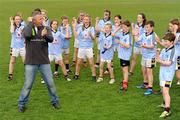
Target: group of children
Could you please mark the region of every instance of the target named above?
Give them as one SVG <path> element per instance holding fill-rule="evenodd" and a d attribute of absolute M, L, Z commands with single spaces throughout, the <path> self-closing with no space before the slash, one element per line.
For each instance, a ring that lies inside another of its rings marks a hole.
<path fill-rule="evenodd" d="M 43 9 L 36 9 L 33 11 L 37 11 L 41 12 L 44 17 L 44 26 L 50 27 L 54 38 L 53 42 L 49 44 L 49 58 L 50 62 L 55 61 L 55 65 L 54 76 L 58 78 L 58 67 L 59 65 L 62 69 L 63 74 L 67 81 L 71 81 L 68 75 L 71 72 L 69 63 L 70 41 L 73 33 L 74 37 L 74 46 L 73 65 L 75 65 L 75 74 L 72 80 L 78 80 L 80 73 L 80 67 L 83 62 L 84 66 L 88 60 L 92 75 L 92 80 L 98 82 L 98 83 L 103 81 L 103 75 L 109 73 L 110 75 L 110 79 L 109 84 L 113 84 L 115 81 L 113 66 L 114 52 L 118 51 L 118 56 L 123 75 L 122 85 L 120 86 L 120 90 L 126 91 L 128 88 L 128 82 L 129 76 L 133 75 L 133 72 L 135 68 L 137 59 L 141 54 L 142 57 L 141 62 L 143 77 L 143 83 L 136 88 L 146 88 L 144 95 L 149 95 L 153 93 L 153 69 L 156 65 L 156 62 L 160 64 L 160 69 L 159 73 L 160 85 L 163 97 L 163 104 L 160 106 L 165 108 L 164 112 L 159 117 L 166 117 L 170 115 L 170 102 L 169 89 L 171 85 L 175 73 L 178 80 L 177 84 L 180 85 L 180 22 L 178 19 L 174 19 L 169 22 L 169 29 L 165 34 L 162 41 L 153 30 L 155 25 L 154 21 L 151 20 L 147 21 L 144 13 L 139 13 L 137 16 L 137 23 L 131 23 L 127 20 L 121 20 L 121 16 L 119 15 L 114 16 L 114 23 L 110 20 L 111 12 L 108 10 L 104 10 L 104 15 L 103 19 L 96 18 L 95 28 L 92 24 L 91 16 L 81 11 L 77 19 L 74 17 L 72 20 L 72 28 L 71 28 L 68 16 L 62 16 L 61 19 L 62 21 L 60 26 L 58 20 L 53 19 L 50 21 L 47 16 L 47 11 Z M 22 13 L 17 13 L 14 17 L 10 17 L 10 31 L 12 35 L 11 43 L 11 47 L 9 69 L 9 80 L 13 80 L 13 73 L 14 65 L 16 57 L 21 56 L 24 62 L 25 56 L 25 48 L 24 39 L 22 35 L 23 30 L 26 25 L 22 18 Z M 98 52 L 97 57 L 96 64 L 94 64 L 94 54 L 93 50 L 95 41 L 97 44 Z M 99 67 L 99 75 L 97 78 L 96 71 L 96 67 Z M 157 47 L 158 44 L 164 48 L 160 51 Z M 107 63 L 107 68 L 104 72 L 104 64 Z M 29 17 L 27 22 L 31 22 L 31 17 Z M 32 30 L 32 34 L 34 34 L 35 30 Z M 132 27 L 132 32 L 129 31 Z"/>

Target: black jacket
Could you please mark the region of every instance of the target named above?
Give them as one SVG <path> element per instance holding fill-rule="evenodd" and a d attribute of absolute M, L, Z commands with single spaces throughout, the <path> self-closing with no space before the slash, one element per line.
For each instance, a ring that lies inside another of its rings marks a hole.
<path fill-rule="evenodd" d="M 23 35 L 25 39 L 26 49 L 25 64 L 49 64 L 48 51 L 48 42 L 52 42 L 53 41 L 53 37 L 51 31 L 49 27 L 46 27 L 47 31 L 48 31 L 47 36 L 46 34 L 43 38 L 41 35 L 41 33 L 44 28 L 44 26 L 42 26 L 38 27 L 38 29 L 37 34 L 34 26 L 32 23 L 29 23 L 25 28 L 23 34 Z"/>

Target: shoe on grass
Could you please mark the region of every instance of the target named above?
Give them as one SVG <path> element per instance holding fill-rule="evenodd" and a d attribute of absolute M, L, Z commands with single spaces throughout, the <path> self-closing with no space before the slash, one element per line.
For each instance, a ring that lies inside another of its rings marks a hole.
<path fill-rule="evenodd" d="M 25 111 L 25 106 L 18 106 L 18 110 L 19 112 L 24 113 Z"/>
<path fill-rule="evenodd" d="M 56 70 L 53 74 L 54 78 L 58 78 L 58 72 Z"/>
<path fill-rule="evenodd" d="M 102 80 L 104 79 L 99 77 L 96 82 L 98 83 L 104 81 Z"/>
<path fill-rule="evenodd" d="M 114 84 L 115 80 L 116 79 L 111 79 L 109 82 L 109 84 Z"/>
<path fill-rule="evenodd" d="M 162 113 L 159 117 L 161 118 L 165 118 L 169 116 L 170 116 L 171 112 L 169 111 L 170 112 L 165 111 L 163 112 Z"/>
<path fill-rule="evenodd" d="M 10 81 L 13 80 L 13 74 L 9 74 L 8 77 L 9 82 Z"/>
<path fill-rule="evenodd" d="M 79 78 L 78 74 L 77 76 L 76 74 L 73 78 L 73 80 L 78 80 Z"/>
<path fill-rule="evenodd" d="M 121 86 L 120 89 L 120 90 L 125 91 L 127 91 L 128 86 L 128 82 L 123 81 Z"/>
<path fill-rule="evenodd" d="M 65 78 L 67 81 L 71 81 L 71 79 L 67 76 L 65 76 Z"/>
<path fill-rule="evenodd" d="M 44 82 L 43 78 L 41 78 L 41 83 L 44 84 L 45 84 L 45 80 Z"/>
<path fill-rule="evenodd" d="M 99 68 L 99 65 L 95 64 L 95 68 Z"/>
<path fill-rule="evenodd" d="M 105 75 L 109 74 L 109 71 L 107 69 L 104 73 Z"/>
<path fill-rule="evenodd" d="M 60 103 L 53 103 L 52 106 L 56 109 L 60 109 L 61 108 L 59 104 Z"/>
<path fill-rule="evenodd" d="M 153 94 L 153 90 L 151 89 L 147 89 L 144 94 L 145 96 Z"/>

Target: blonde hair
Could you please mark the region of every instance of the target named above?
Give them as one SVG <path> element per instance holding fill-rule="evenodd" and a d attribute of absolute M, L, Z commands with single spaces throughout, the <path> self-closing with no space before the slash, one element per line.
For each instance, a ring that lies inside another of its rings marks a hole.
<path fill-rule="evenodd" d="M 91 27 L 91 22 L 92 24 L 91 20 L 91 16 L 89 14 L 85 14 L 84 17 L 84 18 L 87 17 L 89 18 L 89 24 Z"/>
<path fill-rule="evenodd" d="M 105 24 L 105 26 L 107 26 L 111 29 L 112 29 L 112 25 L 109 23 Z"/>
<path fill-rule="evenodd" d="M 47 14 L 48 13 L 47 10 L 43 9 L 41 9 L 41 12 L 43 12 Z"/>

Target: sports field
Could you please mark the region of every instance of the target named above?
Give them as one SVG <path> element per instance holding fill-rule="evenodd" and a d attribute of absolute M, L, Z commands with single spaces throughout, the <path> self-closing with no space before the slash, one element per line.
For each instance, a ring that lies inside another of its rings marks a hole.
<path fill-rule="evenodd" d="M 62 108 L 59 110 L 54 110 L 50 103 L 47 91 L 46 86 L 40 83 L 40 75 L 36 76 L 35 83 L 31 92 L 28 108 L 25 113 L 19 113 L 17 107 L 17 102 L 24 79 L 24 66 L 20 58 L 17 59 L 15 66 L 14 77 L 14 81 L 7 81 L 8 72 L 10 41 L 11 37 L 9 31 L 9 17 L 19 11 L 23 13 L 24 21 L 28 17 L 35 8 L 43 8 L 47 10 L 50 19 L 55 18 L 59 20 L 62 15 L 66 15 L 70 18 L 77 16 L 79 10 L 83 10 L 91 15 L 93 19 L 93 23 L 95 23 L 95 16 L 103 17 L 103 9 L 109 9 L 112 13 L 112 17 L 117 14 L 121 15 L 123 19 L 127 19 L 132 22 L 136 22 L 136 17 L 139 12 L 144 12 L 148 20 L 155 20 L 155 31 L 161 38 L 168 27 L 168 22 L 173 18 L 180 18 L 180 0 L 0 0 L 0 120 L 158 120 L 160 115 L 164 110 L 156 107 L 162 102 L 162 95 L 156 95 L 144 96 L 143 94 L 145 90 L 136 88 L 136 85 L 141 84 L 143 79 L 140 67 L 140 57 L 138 60 L 138 64 L 136 67 L 135 74 L 130 78 L 128 91 L 124 94 L 119 91 L 119 86 L 122 79 L 122 73 L 120 69 L 119 61 L 116 54 L 114 61 L 114 69 L 116 82 L 112 85 L 108 85 L 109 77 L 107 76 L 103 82 L 99 84 L 91 81 L 91 73 L 89 67 L 85 68 L 82 67 L 80 74 L 80 79 L 76 81 L 68 82 L 62 77 L 62 73 L 60 70 L 61 77 L 55 81 L 58 96 L 59 96 Z M 180 87 L 176 85 L 176 79 L 175 79 L 172 86 L 171 93 L 171 108 L 172 114 L 167 120 L 180 120 Z M 159 83 L 158 77 L 159 71 L 159 64 L 154 70 L 154 79 L 155 90 L 159 89 L 158 85 Z M 72 62 L 73 44 L 73 39 L 71 39 L 71 57 L 70 61 Z M 70 69 L 74 71 L 74 67 Z M 97 68 L 97 73 L 100 71 Z"/>

